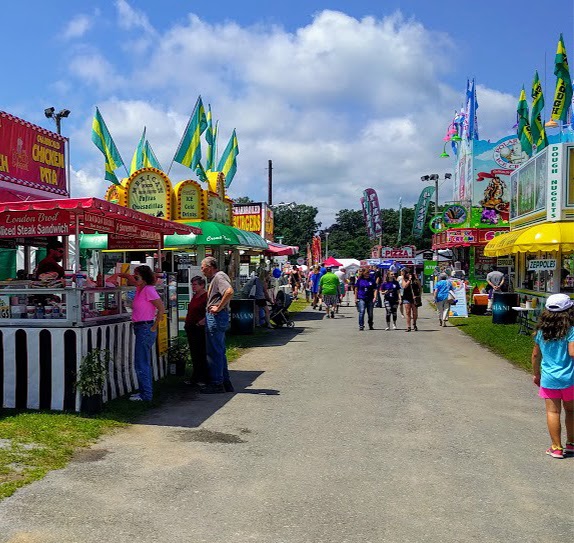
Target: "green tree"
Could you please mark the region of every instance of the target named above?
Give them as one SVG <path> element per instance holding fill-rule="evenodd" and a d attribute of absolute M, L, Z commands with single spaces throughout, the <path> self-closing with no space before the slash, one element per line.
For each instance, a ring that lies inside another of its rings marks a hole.
<path fill-rule="evenodd" d="M 311 243 L 313 235 L 316 233 L 321 224 L 315 220 L 318 213 L 318 208 L 302 204 L 292 203 L 288 204 L 272 206 L 274 213 L 274 231 L 275 239 L 281 238 L 283 244 L 298 246 L 301 254 L 305 255 L 307 243 Z"/>
<path fill-rule="evenodd" d="M 362 259 L 370 256 L 373 243 L 367 236 L 366 227 L 362 211 L 343 209 L 337 213 L 335 223 L 328 228 L 324 230 L 321 237 L 325 239 L 325 232 L 329 233 L 328 247 L 329 255 L 338 258 L 355 258 Z"/>
<path fill-rule="evenodd" d="M 241 196 L 239 197 L 234 199 L 234 203 L 241 204 L 246 204 L 253 203 L 253 200 L 247 196 Z"/>
<path fill-rule="evenodd" d="M 343 209 L 337 213 L 335 223 L 320 233 L 324 244 L 325 232 L 329 233 L 328 247 L 330 255 L 336 258 L 355 258 L 362 259 L 370 257 L 372 247 L 378 244 L 378 240 L 368 239 L 366 227 L 362 211 Z M 412 238 L 412 227 L 414 219 L 414 208 L 402 208 L 402 225 L 401 238 L 399 243 L 399 209 L 381 209 L 382 232 L 382 246 L 396 247 L 406 245 L 415 245 L 417 249 L 426 249 L 432 246 L 432 233 L 426 224 L 422 238 Z"/>

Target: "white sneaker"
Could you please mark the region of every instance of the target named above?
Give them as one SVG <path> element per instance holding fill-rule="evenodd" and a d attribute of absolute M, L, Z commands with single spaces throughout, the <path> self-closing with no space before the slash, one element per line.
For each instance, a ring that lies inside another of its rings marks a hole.
<path fill-rule="evenodd" d="M 396 324 L 393 324 L 393 330 L 397 330 L 397 328 Z"/>
<path fill-rule="evenodd" d="M 140 394 L 135 394 L 131 396 L 130 396 L 129 400 L 132 401 L 143 401 L 142 396 L 141 398 Z"/>
<path fill-rule="evenodd" d="M 387 331 L 391 329 L 387 326 L 385 329 Z"/>

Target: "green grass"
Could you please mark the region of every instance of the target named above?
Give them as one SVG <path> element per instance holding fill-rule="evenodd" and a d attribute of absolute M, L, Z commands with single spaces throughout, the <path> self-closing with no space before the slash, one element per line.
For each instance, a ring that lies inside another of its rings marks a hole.
<path fill-rule="evenodd" d="M 514 364 L 531 372 L 531 354 L 534 343 L 532 337 L 518 334 L 519 325 L 498 325 L 492 323 L 492 317 L 471 315 L 467 318 L 451 318 L 450 323 L 457 327 L 461 331 L 470 336 L 483 346 L 495 353 L 505 358 Z"/>

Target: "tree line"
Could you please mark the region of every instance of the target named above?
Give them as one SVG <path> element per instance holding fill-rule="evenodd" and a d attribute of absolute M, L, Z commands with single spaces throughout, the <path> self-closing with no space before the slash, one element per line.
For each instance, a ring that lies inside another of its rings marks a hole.
<path fill-rule="evenodd" d="M 301 256 L 305 257 L 307 244 L 311 242 L 313 236 L 319 234 L 322 240 L 323 254 L 325 249 L 325 237 L 328 232 L 328 243 L 329 255 L 338 258 L 357 258 L 361 259 L 370 257 L 372 247 L 378 244 L 378 240 L 372 240 L 368 238 L 362 210 L 342 209 L 336 215 L 335 222 L 329 227 L 321 229 L 321 222 L 317 222 L 318 208 L 304 204 L 291 203 L 273 206 L 274 214 L 274 230 L 275 240 L 287 245 L 299 246 Z M 422 238 L 415 238 L 411 235 L 414 218 L 414 207 L 402 207 L 402 228 L 401 237 L 399 242 L 399 209 L 381 209 L 381 219 L 383 227 L 382 246 L 398 247 L 405 245 L 414 245 L 419 249 L 430 249 L 432 244 L 432 233 L 426 223 Z M 250 203 L 249 197 L 241 197 L 235 202 L 244 203 Z"/>

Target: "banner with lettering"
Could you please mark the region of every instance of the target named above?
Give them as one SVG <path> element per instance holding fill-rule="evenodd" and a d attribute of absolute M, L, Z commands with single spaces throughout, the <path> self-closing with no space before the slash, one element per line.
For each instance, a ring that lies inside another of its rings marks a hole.
<path fill-rule="evenodd" d="M 66 210 L 56 210 L 44 211 L 30 210 L 25 213 L 5 211 L 0 214 L 0 238 L 30 237 L 51 236 L 66 236 L 71 234 L 70 221 L 70 213 Z"/>
<path fill-rule="evenodd" d="M 256 233 L 263 236 L 263 224 L 262 219 L 263 207 L 261 203 L 249 203 L 247 204 L 233 204 L 233 225 L 237 228 L 247 231 Z"/>
<path fill-rule="evenodd" d="M 0 112 L 0 180 L 35 189 L 68 196 L 66 177 L 66 138 L 1 111 Z"/>
<path fill-rule="evenodd" d="M 431 199 L 434 195 L 435 187 L 431 185 L 424 187 L 421 193 L 417 204 L 415 208 L 414 216 L 413 229 L 412 233 L 413 237 L 422 237 L 423 232 L 426 221 L 429 206 Z"/>
<path fill-rule="evenodd" d="M 378 196 L 375 190 L 371 188 L 368 188 L 364 190 L 361 200 L 369 238 L 376 239 L 382 235 L 382 228 Z"/>

